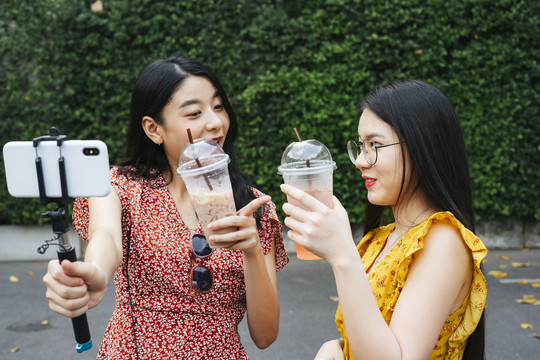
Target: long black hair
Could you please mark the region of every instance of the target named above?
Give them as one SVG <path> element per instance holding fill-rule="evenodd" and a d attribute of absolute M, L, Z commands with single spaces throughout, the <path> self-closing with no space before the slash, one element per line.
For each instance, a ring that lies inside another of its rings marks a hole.
<path fill-rule="evenodd" d="M 461 127 L 453 106 L 444 94 L 435 87 L 423 81 L 409 80 L 393 82 L 377 88 L 360 103 L 358 109 L 359 117 L 366 108 L 373 112 L 380 119 L 390 125 L 397 135 L 401 144 L 403 161 L 403 172 L 400 196 L 404 193 L 404 188 L 422 192 L 427 200 L 429 205 L 440 211 L 449 211 L 471 231 L 475 231 L 472 190 L 465 144 Z M 463 359 L 484 359 L 484 315 L 480 322 L 472 335 L 468 339 Z M 384 207 L 367 203 L 364 226 L 364 234 L 380 225 Z M 411 174 L 408 184 L 403 183 L 407 166 Z M 407 153 L 408 161 L 404 160 Z"/>
<path fill-rule="evenodd" d="M 141 121 L 144 116 L 150 116 L 158 125 L 163 123 L 162 112 L 164 107 L 168 104 L 179 87 L 188 76 L 198 76 L 207 78 L 215 87 L 221 99 L 229 118 L 230 123 L 223 147 L 224 151 L 229 155 L 231 161 L 228 166 L 236 207 L 240 209 L 255 198 L 252 188 L 252 181 L 240 170 L 234 148 L 234 141 L 237 137 L 238 127 L 237 118 L 224 89 L 219 80 L 209 68 L 194 60 L 184 57 L 169 57 L 171 58 L 157 60 L 146 66 L 139 75 L 134 86 L 131 99 L 130 121 L 127 139 L 127 148 L 125 158 L 120 164 L 122 172 L 132 177 L 141 177 L 147 179 L 152 179 L 169 172 L 171 180 L 174 175 L 162 147 L 156 144 L 148 138 L 141 125 Z M 260 221 L 261 207 L 255 214 L 258 225 Z"/>

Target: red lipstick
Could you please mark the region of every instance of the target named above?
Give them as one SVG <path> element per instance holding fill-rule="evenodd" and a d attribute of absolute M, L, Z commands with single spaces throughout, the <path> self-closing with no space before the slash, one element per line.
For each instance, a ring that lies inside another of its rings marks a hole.
<path fill-rule="evenodd" d="M 365 179 L 365 184 L 366 188 L 369 188 L 375 184 L 376 180 L 376 179 L 371 178 L 363 176 L 364 181 Z"/>

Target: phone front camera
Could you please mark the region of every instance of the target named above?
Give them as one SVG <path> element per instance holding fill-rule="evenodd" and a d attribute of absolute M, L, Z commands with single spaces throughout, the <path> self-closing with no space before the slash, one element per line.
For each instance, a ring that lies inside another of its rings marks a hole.
<path fill-rule="evenodd" d="M 83 154 L 89 156 L 97 156 L 99 153 L 99 149 L 97 148 L 84 148 L 83 150 Z"/>

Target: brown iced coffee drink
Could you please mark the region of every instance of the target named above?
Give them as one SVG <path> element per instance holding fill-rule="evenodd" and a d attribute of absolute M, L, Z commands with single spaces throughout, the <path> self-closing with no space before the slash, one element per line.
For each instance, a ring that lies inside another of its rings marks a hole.
<path fill-rule="evenodd" d="M 200 191 L 189 193 L 199 220 L 203 227 L 204 232 L 207 237 L 213 234 L 219 234 L 223 232 L 223 230 L 211 231 L 207 229 L 207 225 L 212 222 L 221 218 L 235 215 L 236 211 L 233 194 L 230 188 L 215 188 L 211 191 L 205 191 L 203 187 L 203 191 Z"/>
<path fill-rule="evenodd" d="M 179 166 L 176 173 L 182 177 L 192 201 L 195 211 L 207 238 L 214 234 L 223 234 L 232 231 L 232 228 L 221 229 L 217 231 L 209 231 L 207 225 L 224 217 L 236 215 L 236 208 L 228 171 L 229 156 L 223 150 L 217 142 L 209 139 L 198 139 L 184 146 L 179 156 Z M 223 242 L 217 244 L 207 241 L 211 247 L 227 247 L 234 244 Z"/>

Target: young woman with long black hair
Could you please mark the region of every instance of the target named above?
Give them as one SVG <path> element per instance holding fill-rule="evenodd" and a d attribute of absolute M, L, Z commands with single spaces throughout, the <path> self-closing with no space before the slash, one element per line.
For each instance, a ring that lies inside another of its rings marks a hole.
<path fill-rule="evenodd" d="M 419 81 L 404 81 L 389 84 L 378 88 L 361 102 L 359 108 L 358 139 L 347 143 L 351 160 L 361 172 L 367 191 L 367 205 L 363 237 L 356 249 L 346 211 L 335 197 L 332 209 L 303 192 L 288 185 L 282 185 L 282 190 L 289 196 L 302 203 L 306 210 L 287 203 L 283 205 L 290 238 L 328 261 L 334 272 L 340 303 L 336 315 L 336 323 L 342 339 L 329 341 L 321 347 L 315 359 L 459 359 L 478 360 L 484 358 L 484 327 L 483 314 L 487 289 L 480 265 L 488 250 L 474 234 L 474 218 L 471 185 L 463 135 L 457 116 L 449 100 L 435 86 Z M 386 207 L 391 208 L 395 222 L 380 227 L 383 212 Z"/>
<path fill-rule="evenodd" d="M 277 338 L 279 323 L 279 307 L 276 274 L 289 261 L 282 240 L 282 228 L 270 199 L 254 188 L 238 167 L 233 146 L 238 126 L 234 111 L 220 82 L 206 66 L 187 58 L 175 57 L 152 62 L 142 71 L 137 80 L 132 95 L 126 160 L 111 170 L 112 192 L 105 198 L 77 199 L 73 213 L 74 225 L 81 237 L 89 241 L 84 262 L 51 261 L 44 280 L 51 309 L 68 317 L 75 317 L 100 304 L 112 274 L 116 287 L 116 306 L 100 348 L 98 359 L 248 359 L 238 333 L 238 325 L 247 309 L 247 322 L 253 342 L 262 349 L 268 346 Z M 229 170 L 238 215 L 217 220 L 207 226 L 213 230 L 226 229 L 226 233 L 205 238 L 185 185 L 176 173 L 178 153 L 188 141 L 187 128 L 194 138 L 209 138 L 218 142 L 231 159 Z"/>

